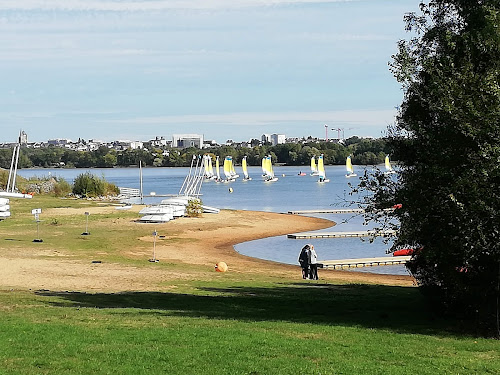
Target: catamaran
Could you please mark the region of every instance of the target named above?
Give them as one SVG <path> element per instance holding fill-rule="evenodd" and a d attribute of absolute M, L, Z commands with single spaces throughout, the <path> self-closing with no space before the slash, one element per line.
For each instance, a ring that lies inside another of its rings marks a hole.
<path fill-rule="evenodd" d="M 385 170 L 386 168 L 385 174 L 391 174 L 396 173 L 393 169 L 390 163 L 389 156 L 390 155 L 386 155 L 385 160 Z"/>
<path fill-rule="evenodd" d="M 204 170 L 204 175 L 207 180 L 213 180 L 216 178 L 214 173 L 212 163 L 212 159 L 210 155 L 209 154 L 205 154 L 203 157 Z"/>
<path fill-rule="evenodd" d="M 314 155 L 311 159 L 311 176 L 316 176 L 320 173 L 318 173 L 318 169 L 316 165 L 315 159 Z"/>
<path fill-rule="evenodd" d="M 350 156 L 349 155 L 346 159 L 346 169 L 348 173 L 346 175 L 347 178 L 352 177 L 358 176 L 357 175 L 354 171 Z"/>
<path fill-rule="evenodd" d="M 326 174 L 324 166 L 323 155 L 324 154 L 321 154 L 318 159 L 318 177 L 319 175 L 318 183 L 325 183 L 330 182 L 330 180 L 326 178 Z"/>
<path fill-rule="evenodd" d="M 247 162 L 247 156 L 244 156 L 242 160 L 242 168 L 244 176 L 243 181 L 249 181 L 253 179 L 248 175 Z"/>
<path fill-rule="evenodd" d="M 268 156 L 263 158 L 262 161 L 262 170 L 265 172 L 264 179 L 265 182 L 274 182 L 278 180 L 277 176 L 276 178 L 272 167 L 271 155 Z"/>
<path fill-rule="evenodd" d="M 237 175 L 234 169 L 234 168 L 231 156 L 226 156 L 225 160 L 224 161 L 223 171 L 226 178 L 224 182 L 230 182 L 235 180 L 240 175 Z"/>

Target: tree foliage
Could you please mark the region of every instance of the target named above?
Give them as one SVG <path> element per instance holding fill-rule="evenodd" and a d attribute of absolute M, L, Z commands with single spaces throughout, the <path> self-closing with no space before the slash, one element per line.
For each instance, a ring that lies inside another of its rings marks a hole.
<path fill-rule="evenodd" d="M 375 191 L 373 209 L 402 204 L 394 213 L 400 223 L 398 237 L 392 249 L 411 247 L 417 250 L 409 266 L 419 285 L 448 311 L 458 313 L 467 318 L 473 318 L 479 327 L 491 334 L 499 335 L 500 235 L 500 64 L 500 2 L 491 0 L 459 0 L 451 1 L 436 0 L 420 5 L 421 13 L 406 15 L 407 30 L 414 32 L 414 39 L 399 42 L 399 51 L 393 58 L 390 68 L 404 89 L 404 98 L 394 125 L 390 131 L 389 143 L 400 166 L 396 183 L 380 174 L 363 181 L 364 187 Z"/>
<path fill-rule="evenodd" d="M 93 151 L 79 151 L 52 146 L 36 149 L 22 147 L 20 155 L 19 168 L 42 167 L 89 168 L 104 168 L 138 166 L 140 161 L 144 166 L 167 167 L 183 167 L 191 165 L 192 156 L 207 152 L 222 159 L 230 155 L 238 165 L 246 155 L 248 165 L 260 165 L 262 158 L 267 155 L 272 155 L 273 163 L 277 163 L 289 165 L 309 165 L 312 156 L 318 157 L 320 154 L 324 154 L 324 160 L 327 165 L 339 165 L 344 164 L 347 156 L 352 155 L 354 164 L 366 165 L 382 163 L 386 153 L 390 152 L 387 143 L 384 139 L 363 139 L 356 137 L 347 138 L 343 143 L 323 142 L 289 143 L 272 146 L 268 144 L 264 145 L 255 144 L 251 148 L 225 145 L 201 150 L 197 148 L 176 149 L 168 147 L 163 148 L 156 148 L 149 145 L 144 149 L 129 149 L 117 151 L 103 146 Z M 10 168 L 12 149 L 0 149 L 0 167 Z"/>

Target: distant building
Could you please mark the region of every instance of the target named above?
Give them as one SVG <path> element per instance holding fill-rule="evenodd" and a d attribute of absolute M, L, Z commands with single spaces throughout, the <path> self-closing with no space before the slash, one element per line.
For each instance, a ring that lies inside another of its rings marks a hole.
<path fill-rule="evenodd" d="M 22 131 L 21 131 L 19 139 L 19 143 L 22 145 L 27 145 L 28 143 L 28 137 L 26 132 Z"/>
<path fill-rule="evenodd" d="M 49 139 L 47 142 L 49 146 L 64 147 L 65 147 L 71 143 L 72 143 L 72 141 L 68 139 L 62 139 L 56 138 L 58 139 Z"/>
<path fill-rule="evenodd" d="M 283 144 L 286 142 L 286 138 L 284 134 L 272 134 L 270 138 L 271 138 L 271 141 L 270 141 L 273 146 L 275 146 L 279 144 Z"/>
<path fill-rule="evenodd" d="M 271 135 L 269 134 L 263 134 L 261 137 L 261 142 L 264 143 L 271 143 Z"/>
<path fill-rule="evenodd" d="M 204 143 L 204 139 L 203 135 L 193 134 L 173 134 L 172 137 L 172 147 L 177 148 L 187 148 L 191 147 L 202 148 Z"/>
<path fill-rule="evenodd" d="M 165 147 L 168 145 L 168 141 L 162 136 L 160 137 L 156 136 L 154 140 L 150 140 L 150 143 L 152 147 L 159 147 L 157 148 Z"/>

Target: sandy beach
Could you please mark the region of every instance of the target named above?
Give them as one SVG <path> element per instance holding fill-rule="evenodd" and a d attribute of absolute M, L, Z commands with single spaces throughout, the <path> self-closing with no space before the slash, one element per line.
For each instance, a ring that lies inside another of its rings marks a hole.
<path fill-rule="evenodd" d="M 183 218 L 157 225 L 141 224 L 129 219 L 115 219 L 102 222 L 110 232 L 116 229 L 129 229 L 145 228 L 147 234 L 156 228 L 159 235 L 156 244 L 156 257 L 161 263 L 151 263 L 147 261 L 152 255 L 153 235 L 145 235 L 137 238 L 137 243 L 124 243 L 119 252 L 121 260 L 116 262 L 109 261 L 94 263 L 100 255 L 98 250 L 91 259 L 74 258 L 70 250 L 52 249 L 50 243 L 10 252 L 9 241 L 2 239 L 0 246 L 0 288 L 5 289 L 37 289 L 92 291 L 168 290 L 183 280 L 206 280 L 215 277 L 232 277 L 236 274 L 240 277 L 249 279 L 256 274 L 264 274 L 272 278 L 295 278 L 301 282 L 300 267 L 252 258 L 237 253 L 233 246 L 238 243 L 261 238 L 330 227 L 332 223 L 328 220 L 291 215 L 264 212 L 223 210 L 220 214 L 205 214 L 199 218 Z M 381 275 L 343 271 L 320 270 L 320 282 L 373 283 L 388 285 L 413 286 L 413 279 L 408 276 Z M 116 212 L 115 208 L 109 206 L 77 209 L 52 209 L 45 212 L 47 217 L 80 214 L 89 210 L 92 215 Z M 214 272 L 214 266 L 220 260 L 228 264 L 230 270 L 223 274 Z M 145 261 L 138 267 L 137 259 Z M 135 261 L 128 266 L 126 259 Z M 299 248 L 290 250 L 299 252 Z M 138 211 L 141 207 L 133 207 Z"/>

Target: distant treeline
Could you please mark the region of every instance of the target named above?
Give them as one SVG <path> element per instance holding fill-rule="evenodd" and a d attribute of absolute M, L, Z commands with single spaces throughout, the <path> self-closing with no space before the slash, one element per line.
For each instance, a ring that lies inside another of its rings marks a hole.
<path fill-rule="evenodd" d="M 371 165 L 383 163 L 385 155 L 391 153 L 384 139 L 363 139 L 356 137 L 347 138 L 342 144 L 327 142 L 290 143 L 273 146 L 269 145 L 263 145 L 250 148 L 229 146 L 225 145 L 201 150 L 197 148 L 176 149 L 170 148 L 161 149 L 147 146 L 143 149 L 117 151 L 104 146 L 94 151 L 75 151 L 53 146 L 39 149 L 22 148 L 19 160 L 19 168 L 44 167 L 89 168 L 95 167 L 102 168 L 137 166 L 141 160 L 144 166 L 157 166 L 174 167 L 189 166 L 194 155 L 210 153 L 215 161 L 215 156 L 219 156 L 221 160 L 227 156 L 231 156 L 236 164 L 240 164 L 243 157 L 247 156 L 248 165 L 260 165 L 262 157 L 271 154 L 273 163 L 301 166 L 309 165 L 312 156 L 324 155 L 324 162 L 328 165 L 337 165 L 344 164 L 347 156 L 351 155 L 354 164 L 363 165 Z M 0 167 L 10 168 L 12 149 L 0 149 Z"/>

